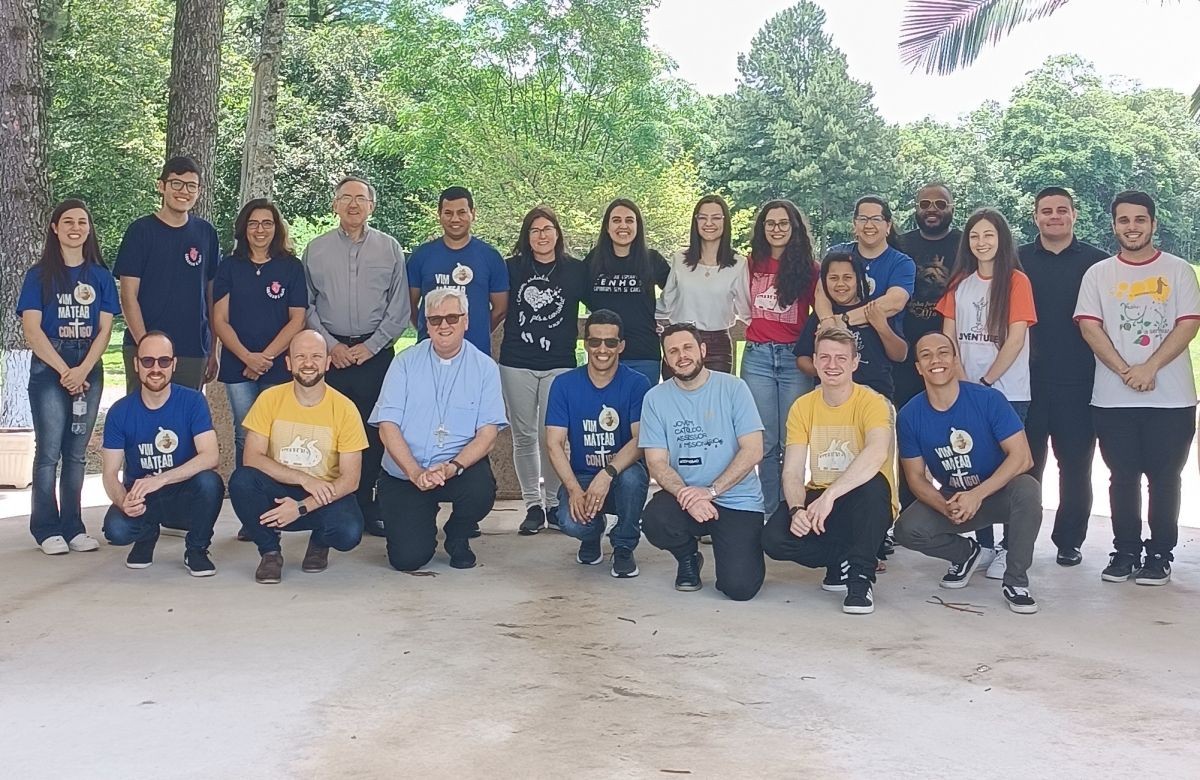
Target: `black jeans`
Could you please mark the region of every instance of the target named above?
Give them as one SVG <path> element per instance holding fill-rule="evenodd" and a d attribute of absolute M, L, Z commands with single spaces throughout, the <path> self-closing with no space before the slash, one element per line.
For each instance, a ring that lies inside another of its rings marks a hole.
<path fill-rule="evenodd" d="M 648 503 L 642 513 L 643 533 L 651 544 L 672 554 L 678 559 L 697 551 L 697 538 L 704 535 L 711 535 L 716 574 L 716 588 L 733 600 L 742 601 L 752 599 L 760 589 L 766 575 L 761 540 L 764 515 L 760 512 L 736 510 L 717 505 L 719 518 L 705 523 L 699 523 L 680 507 L 674 496 L 661 489 Z"/>
<path fill-rule="evenodd" d="M 379 473 L 379 502 L 385 529 L 388 561 L 396 570 L 413 571 L 426 565 L 435 554 L 437 532 L 436 517 L 441 503 L 451 503 L 452 512 L 444 527 L 447 543 L 467 539 L 494 506 L 497 486 L 486 457 L 440 487 L 427 491 L 421 490 L 408 480 L 396 478 L 385 472 Z"/>
<path fill-rule="evenodd" d="M 371 524 L 381 516 L 376 494 L 376 484 L 380 471 L 384 449 L 377 428 L 366 423 L 376 404 L 388 369 L 394 356 L 391 346 L 382 349 L 362 365 L 352 365 L 342 369 L 331 368 L 326 376 L 327 383 L 347 397 L 357 408 L 366 431 L 369 446 L 363 454 L 360 480 L 356 495 L 359 506 L 366 522 Z M 338 340 L 351 345 L 361 343 L 361 338 L 344 338 L 335 336 Z"/>
<path fill-rule="evenodd" d="M 1086 537 L 1092 506 L 1091 470 L 1096 446 L 1096 435 L 1090 403 L 1092 388 L 1091 384 L 1070 386 L 1036 384 L 1032 388 L 1032 398 L 1026 423 L 1026 432 L 1034 464 L 1029 473 L 1042 483 L 1049 451 L 1051 446 L 1059 468 L 1059 505 L 1055 518 L 1052 539 L 1057 548 L 1080 548 Z"/>
<path fill-rule="evenodd" d="M 825 533 L 810 533 L 798 538 L 791 530 L 791 517 L 785 503 L 768 519 L 762 534 L 762 546 L 767 556 L 775 560 L 788 561 L 815 568 L 838 566 L 843 561 L 848 561 L 852 573 L 875 580 L 876 554 L 892 522 L 891 489 L 883 474 L 876 474 L 872 479 L 836 500 L 833 508 L 825 523 Z M 808 490 L 805 505 L 809 506 L 825 491 Z"/>
<path fill-rule="evenodd" d="M 1115 550 L 1122 553 L 1138 554 L 1142 551 L 1141 476 L 1146 475 L 1149 492 L 1148 521 L 1151 538 L 1143 544 L 1147 553 L 1163 555 L 1168 560 L 1173 560 L 1172 552 L 1178 541 L 1178 520 L 1181 498 L 1181 472 L 1186 463 L 1196 427 L 1195 408 L 1093 408 L 1095 428 L 1102 457 L 1110 472 L 1110 499 Z"/>

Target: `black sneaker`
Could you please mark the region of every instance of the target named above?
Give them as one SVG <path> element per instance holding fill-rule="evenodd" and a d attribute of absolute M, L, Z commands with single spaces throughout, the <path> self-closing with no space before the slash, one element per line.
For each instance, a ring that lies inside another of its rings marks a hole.
<path fill-rule="evenodd" d="M 1068 567 L 1079 565 L 1082 561 L 1082 556 L 1081 552 L 1078 548 L 1068 547 L 1060 547 L 1056 557 L 1056 563 L 1061 566 Z"/>
<path fill-rule="evenodd" d="M 527 513 L 524 519 L 521 523 L 518 531 L 520 535 L 535 535 L 546 525 L 546 514 L 541 506 L 536 505 L 528 508 Z"/>
<path fill-rule="evenodd" d="M 132 569 L 144 569 L 150 567 L 153 562 L 153 554 L 157 541 L 157 535 L 152 539 L 140 541 L 134 543 L 127 557 L 126 566 Z"/>
<path fill-rule="evenodd" d="M 216 569 L 210 558 L 207 550 L 199 549 L 187 549 L 184 555 L 184 564 L 191 576 L 198 577 L 205 577 L 215 575 Z"/>
<path fill-rule="evenodd" d="M 603 557 L 600 537 L 593 540 L 585 540 L 581 541 L 577 556 L 577 562 L 584 565 L 596 565 L 602 563 Z"/>
<path fill-rule="evenodd" d="M 1110 556 L 1110 564 L 1101 572 L 1101 580 L 1108 582 L 1126 582 L 1133 573 L 1140 565 L 1140 555 L 1136 553 L 1128 553 L 1112 552 Z"/>
<path fill-rule="evenodd" d="M 625 547 L 616 547 L 613 552 L 612 561 L 611 575 L 616 578 L 631 578 L 639 575 L 639 570 L 632 550 Z"/>
<path fill-rule="evenodd" d="M 824 578 L 821 586 L 824 591 L 831 592 L 846 592 L 850 568 L 848 561 L 843 561 L 839 564 L 827 567 L 827 572 Z"/>
<path fill-rule="evenodd" d="M 450 558 L 450 567 L 458 569 L 469 569 L 475 567 L 477 562 L 476 556 L 470 547 L 468 539 L 453 540 L 447 539 L 445 543 L 445 548 Z"/>
<path fill-rule="evenodd" d="M 679 559 L 675 584 L 675 590 L 688 592 L 701 590 L 702 586 L 700 575 L 704 560 L 700 552 L 696 551 Z"/>
<path fill-rule="evenodd" d="M 1156 586 L 1165 585 L 1170 581 L 1171 575 L 1170 561 L 1160 554 L 1147 554 L 1142 565 L 1134 574 L 1135 584 Z"/>
<path fill-rule="evenodd" d="M 971 552 L 967 559 L 961 563 L 951 564 L 940 582 L 941 588 L 956 589 L 963 588 L 969 583 L 969 579 L 979 562 L 983 548 L 974 539 L 966 537 L 971 546 Z"/>
<path fill-rule="evenodd" d="M 843 612 L 849 614 L 870 614 L 874 611 L 872 582 L 867 577 L 857 576 L 848 579 L 846 586 L 847 594 L 843 602 Z"/>
<path fill-rule="evenodd" d="M 546 524 L 547 528 L 560 529 L 560 523 L 558 515 L 559 507 L 557 506 L 547 508 L 546 513 Z"/>
<path fill-rule="evenodd" d="M 888 533 L 884 538 L 877 553 L 877 558 L 884 561 L 895 552 L 895 544 L 890 529 Z"/>
<path fill-rule="evenodd" d="M 1011 611 L 1021 614 L 1032 614 L 1038 612 L 1038 606 L 1036 601 L 1030 594 L 1028 588 L 1006 585 L 1002 585 L 1002 591 L 1005 599 Z"/>

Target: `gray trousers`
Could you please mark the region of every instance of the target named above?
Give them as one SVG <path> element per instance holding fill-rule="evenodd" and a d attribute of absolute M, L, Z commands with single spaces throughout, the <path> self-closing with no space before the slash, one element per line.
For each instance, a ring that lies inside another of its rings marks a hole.
<path fill-rule="evenodd" d="M 1016 587 L 1028 587 L 1027 570 L 1031 564 L 1034 548 L 1042 520 L 1041 488 L 1037 480 L 1025 473 L 983 501 L 973 520 L 956 525 L 938 511 L 918 500 L 901 513 L 894 530 L 895 541 L 902 546 L 951 563 L 962 563 L 970 554 L 971 542 L 961 534 L 997 524 L 1007 524 L 1008 553 L 1004 584 Z"/>
<path fill-rule="evenodd" d="M 541 506 L 548 508 L 557 506 L 560 481 L 551 464 L 546 450 L 545 419 L 549 391 L 553 378 L 571 369 L 563 368 L 540 371 L 510 367 L 499 365 L 503 398 L 512 432 L 514 465 L 525 507 Z"/>

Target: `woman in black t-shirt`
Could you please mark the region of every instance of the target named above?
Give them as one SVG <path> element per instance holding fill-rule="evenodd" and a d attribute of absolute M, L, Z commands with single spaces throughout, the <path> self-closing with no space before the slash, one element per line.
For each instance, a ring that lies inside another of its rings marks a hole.
<path fill-rule="evenodd" d="M 525 217 L 511 258 L 506 261 L 510 280 L 508 308 L 498 362 L 505 405 L 512 429 L 514 464 L 527 512 L 518 532 L 523 535 L 537 534 L 547 522 L 556 526 L 559 482 L 547 456 L 544 423 L 550 386 L 556 376 L 576 366 L 577 323 L 579 306 L 588 280 L 584 264 L 566 253 L 560 223 L 553 209 L 543 205 L 532 208 Z"/>
<path fill-rule="evenodd" d="M 653 387 L 658 382 L 660 350 L 655 321 L 656 295 L 655 288 L 665 288 L 671 266 L 660 253 L 646 246 L 643 217 L 637 206 L 627 199 L 615 199 L 606 210 L 597 246 L 585 258 L 590 282 L 583 300 L 590 310 L 607 309 L 614 311 L 623 319 L 626 344 L 620 360 L 623 364 L 647 377 Z"/>

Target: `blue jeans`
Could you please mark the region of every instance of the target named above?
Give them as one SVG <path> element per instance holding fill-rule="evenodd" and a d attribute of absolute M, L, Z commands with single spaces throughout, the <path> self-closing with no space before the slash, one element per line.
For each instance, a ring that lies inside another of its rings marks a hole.
<path fill-rule="evenodd" d="M 307 490 L 295 485 L 285 485 L 254 468 L 242 467 L 234 471 L 228 484 L 231 503 L 241 523 L 245 535 L 257 545 L 260 555 L 280 551 L 280 538 L 278 532 L 263 525 L 260 520 L 261 516 L 277 506 L 274 499 L 286 496 L 300 501 L 308 496 Z M 363 515 L 354 494 L 348 494 L 323 507 L 312 510 L 281 530 L 288 531 L 312 531 L 311 543 L 343 552 L 353 549 L 361 541 L 364 525 Z"/>
<path fill-rule="evenodd" d="M 767 516 L 771 516 L 782 500 L 781 481 L 782 454 L 786 444 L 786 425 L 788 413 L 796 399 L 813 389 L 813 379 L 798 369 L 791 344 L 746 342 L 741 368 L 741 377 L 749 387 L 764 426 L 763 444 L 764 454 L 758 472 L 763 491 Z"/>
<path fill-rule="evenodd" d="M 263 391 L 278 384 L 277 382 L 260 379 L 233 383 L 225 383 L 226 392 L 231 410 L 235 447 L 235 467 L 241 467 L 243 462 L 243 453 L 246 434 L 242 424 L 254 402 Z"/>
<path fill-rule="evenodd" d="M 217 471 L 205 470 L 184 481 L 167 486 L 146 496 L 145 512 L 137 517 L 128 517 L 115 505 L 110 507 L 104 519 L 103 532 L 109 543 L 118 546 L 158 539 L 159 526 L 169 519 L 173 521 L 170 525 L 188 529 L 185 542 L 187 549 L 207 550 L 212 539 L 213 529 L 224 500 L 225 486 Z"/>
<path fill-rule="evenodd" d="M 31 502 L 30 531 L 39 545 L 48 537 L 60 535 L 68 541 L 85 530 L 81 515 L 81 494 L 85 471 L 86 450 L 96 419 L 103 386 L 103 371 L 99 360 L 88 377 L 90 387 L 85 394 L 87 409 L 84 433 L 71 433 L 73 399 L 60 384 L 60 375 L 36 355 L 32 357 L 28 387 L 34 430 L 35 448 Z M 81 363 L 91 345 L 91 341 L 59 340 L 52 338 L 51 342 L 68 366 L 75 367 Z M 62 465 L 56 502 L 56 473 L 61 459 Z"/>
<path fill-rule="evenodd" d="M 652 388 L 659 384 L 660 378 L 661 362 L 657 360 L 627 359 L 621 359 L 619 363 L 647 377 Z"/>
<path fill-rule="evenodd" d="M 622 547 L 632 550 L 636 548 L 641 536 L 641 515 L 647 499 L 649 480 L 647 469 L 641 461 L 637 461 L 618 475 L 611 485 L 600 513 L 588 524 L 577 523 L 570 515 L 568 494 L 565 487 L 560 488 L 558 496 L 558 510 L 559 528 L 563 533 L 582 541 L 599 540 L 606 528 L 605 514 L 617 514 L 617 522 L 609 536 L 613 548 Z M 585 491 L 595 476 L 577 474 L 576 478 Z"/>

